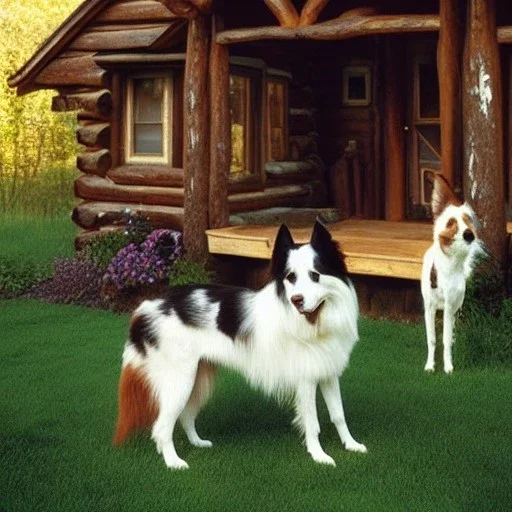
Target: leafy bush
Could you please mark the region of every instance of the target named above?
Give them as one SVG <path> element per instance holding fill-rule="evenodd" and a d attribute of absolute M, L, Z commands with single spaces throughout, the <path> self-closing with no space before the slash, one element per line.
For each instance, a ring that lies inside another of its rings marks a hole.
<path fill-rule="evenodd" d="M 47 264 L 28 260 L 20 261 L 0 256 L 0 297 L 8 298 L 17 296 L 24 292 L 25 290 L 39 282 L 51 276 L 51 267 Z"/>
<path fill-rule="evenodd" d="M 455 347 L 456 357 L 465 367 L 482 366 L 489 366 L 506 363 L 512 364 L 512 299 L 505 299 L 505 289 L 503 273 L 494 259 L 487 256 L 481 258 L 474 274 L 468 282 L 464 301 L 460 315 L 456 322 L 455 335 L 456 342 Z"/>
<path fill-rule="evenodd" d="M 104 272 L 91 262 L 83 259 L 69 258 L 54 259 L 54 270 L 52 279 L 46 281 L 31 289 L 27 294 L 28 297 L 42 299 L 49 302 L 58 303 L 79 304 L 89 306 L 98 307 L 102 307 L 102 301 L 100 295 L 100 289 Z"/>
<path fill-rule="evenodd" d="M 119 252 L 122 249 L 127 245 L 127 239 L 125 235 L 115 232 L 117 233 L 109 233 L 92 239 L 86 242 L 84 246 L 78 251 L 77 256 L 81 259 L 89 261 L 99 268 L 105 271 L 108 267 L 110 263 Z"/>
<path fill-rule="evenodd" d="M 169 271 L 169 283 L 171 286 L 175 286 L 191 284 L 208 284 L 211 280 L 211 274 L 201 264 L 185 259 L 176 260 Z"/>
<path fill-rule="evenodd" d="M 148 218 L 144 216 L 140 211 L 133 212 L 129 209 L 125 209 L 123 213 L 124 220 L 126 225 L 124 234 L 127 237 L 128 243 L 133 243 L 137 245 L 142 244 L 154 229 Z"/>
<path fill-rule="evenodd" d="M 152 232 L 140 246 L 133 242 L 121 250 L 108 266 L 105 276 L 105 283 L 113 283 L 118 289 L 142 285 L 152 284 L 165 279 L 173 262 L 183 255 L 183 242 L 182 233 L 172 230 L 160 229 Z"/>

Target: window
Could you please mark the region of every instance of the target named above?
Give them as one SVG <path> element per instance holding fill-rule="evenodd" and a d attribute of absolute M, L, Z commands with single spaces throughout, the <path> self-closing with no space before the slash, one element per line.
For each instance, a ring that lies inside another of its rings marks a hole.
<path fill-rule="evenodd" d="M 253 151 L 252 144 L 253 118 L 252 99 L 252 85 L 251 80 L 248 76 L 230 74 L 230 105 L 231 127 L 231 143 L 232 151 L 230 171 L 234 173 L 250 172 L 253 170 L 252 155 Z"/>
<path fill-rule="evenodd" d="M 287 125 L 287 81 L 273 78 L 268 78 L 266 86 L 266 111 L 267 115 L 266 130 L 267 141 L 266 146 L 266 161 L 282 161 L 286 159 L 287 147 L 287 135 L 286 131 Z"/>
<path fill-rule="evenodd" d="M 168 76 L 142 76 L 129 79 L 127 84 L 125 146 L 125 159 L 127 163 L 141 162 L 171 164 L 172 145 L 170 141 L 171 132 L 172 98 L 172 79 Z"/>
<path fill-rule="evenodd" d="M 370 104 L 371 100 L 371 83 L 371 72 L 369 66 L 348 66 L 343 69 L 343 104 L 347 106 L 366 106 Z"/>

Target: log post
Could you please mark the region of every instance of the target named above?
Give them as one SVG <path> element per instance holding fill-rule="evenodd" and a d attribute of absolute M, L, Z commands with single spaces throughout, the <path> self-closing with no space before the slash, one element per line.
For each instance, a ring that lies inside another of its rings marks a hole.
<path fill-rule="evenodd" d="M 186 59 L 184 83 L 184 206 L 185 210 L 184 235 L 184 242 L 188 258 L 200 262 L 206 261 L 208 254 L 207 240 L 205 231 L 208 227 L 209 169 L 210 171 L 209 118 L 208 72 L 209 30 L 210 17 L 199 15 L 189 21 L 188 29 Z"/>
<path fill-rule="evenodd" d="M 404 44 L 395 36 L 388 36 L 386 40 L 385 53 L 385 71 L 384 84 L 386 92 L 384 111 L 385 130 L 384 135 L 386 186 L 385 191 L 385 219 L 392 221 L 399 221 L 405 219 L 406 175 L 405 145 L 404 128 L 405 124 L 404 111 L 404 93 L 402 81 L 396 78 L 402 76 L 404 56 L 400 51 Z"/>
<path fill-rule="evenodd" d="M 229 46 L 217 44 L 212 36 L 212 46 L 210 52 L 210 117 L 211 121 L 210 158 L 209 218 L 209 228 L 226 227 L 229 223 L 228 191 L 231 155 L 231 132 L 229 102 Z M 213 16 L 212 21 L 212 34 L 223 28 L 223 20 L 218 16 Z"/>
<path fill-rule="evenodd" d="M 474 208 L 482 223 L 481 235 L 489 251 L 501 266 L 505 264 L 506 246 L 506 236 L 504 179 L 502 99 L 499 50 L 496 31 L 495 6 L 494 0 L 468 0 L 463 66 L 463 113 L 464 197 Z"/>
<path fill-rule="evenodd" d="M 461 107 L 461 65 L 463 41 L 462 9 L 459 0 L 440 0 L 440 27 L 437 51 L 437 62 L 439 82 L 440 111 L 441 149 L 441 167 L 443 175 L 451 185 L 458 189 L 461 187 L 461 177 L 460 173 L 461 127 L 462 120 Z"/>

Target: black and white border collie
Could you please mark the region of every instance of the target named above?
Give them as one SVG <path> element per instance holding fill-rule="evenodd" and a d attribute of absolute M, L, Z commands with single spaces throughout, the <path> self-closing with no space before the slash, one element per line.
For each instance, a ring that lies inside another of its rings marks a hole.
<path fill-rule="evenodd" d="M 215 365 L 224 365 L 240 372 L 250 384 L 277 398 L 293 397 L 296 414 L 295 422 L 305 437 L 307 450 L 316 462 L 335 465 L 334 460 L 322 450 L 319 440 L 320 428 L 316 410 L 316 391 L 319 386 L 342 442 L 349 451 L 366 452 L 366 447 L 354 440 L 346 424 L 339 384 L 339 377 L 347 365 L 351 351 L 358 338 L 358 303 L 354 289 L 348 277 L 343 255 L 325 227 L 318 220 L 314 226 L 310 243 L 302 246 L 295 244 L 287 227 L 282 224 L 276 238 L 272 259 L 272 281 L 259 291 L 216 285 L 197 285 L 172 288 L 165 298 L 143 302 L 132 315 L 129 340 L 125 344 L 119 388 L 119 417 L 113 444 L 120 445 L 133 430 L 151 426 L 153 439 L 167 466 L 176 469 L 188 468 L 187 463 L 178 456 L 173 441 L 174 424 L 179 420 L 190 442 L 197 447 L 211 447 L 212 443 L 199 437 L 195 427 L 195 418 L 211 394 Z"/>

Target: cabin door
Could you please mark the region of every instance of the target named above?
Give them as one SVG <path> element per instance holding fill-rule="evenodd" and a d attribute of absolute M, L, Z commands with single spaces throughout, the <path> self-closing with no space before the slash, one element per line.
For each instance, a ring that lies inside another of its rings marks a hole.
<path fill-rule="evenodd" d="M 440 172 L 441 162 L 440 119 L 440 110 L 438 77 L 436 61 L 436 49 L 435 44 L 424 44 L 416 46 L 412 45 L 409 51 L 408 62 L 409 75 L 408 122 L 406 128 L 407 166 L 407 218 L 412 219 L 425 219 L 431 216 L 430 208 L 431 188 L 428 178 L 429 171 Z"/>

